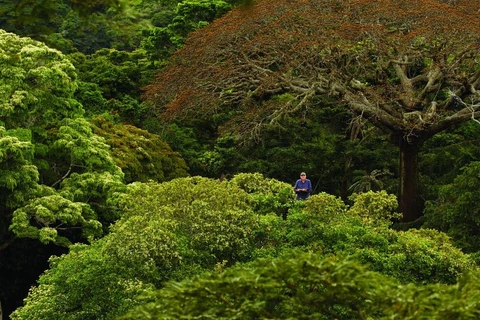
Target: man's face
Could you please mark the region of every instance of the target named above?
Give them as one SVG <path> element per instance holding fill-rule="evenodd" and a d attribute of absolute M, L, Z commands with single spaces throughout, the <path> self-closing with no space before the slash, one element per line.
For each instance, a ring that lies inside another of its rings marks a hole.
<path fill-rule="evenodd" d="M 303 183 L 306 179 L 306 175 L 300 175 L 301 180 Z"/>

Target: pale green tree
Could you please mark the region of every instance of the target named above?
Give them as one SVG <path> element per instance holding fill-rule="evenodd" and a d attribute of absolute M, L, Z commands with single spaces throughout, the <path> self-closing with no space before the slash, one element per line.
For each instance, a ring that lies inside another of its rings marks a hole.
<path fill-rule="evenodd" d="M 69 60 L 60 52 L 50 48 L 39 42 L 0 30 L 0 150 L 2 166 L 0 215 L 2 222 L 2 229 L 0 235 L 0 248 L 4 249 L 17 237 L 37 238 L 46 243 L 51 242 L 67 245 L 71 242 L 100 235 L 102 231 L 98 207 L 106 207 L 106 199 L 112 186 L 122 187 L 123 174 L 110 155 L 109 146 L 105 144 L 103 138 L 93 134 L 90 125 L 83 117 L 83 107 L 73 96 L 78 86 L 75 68 Z M 74 181 L 90 181 L 92 175 L 97 175 L 96 183 L 80 184 Z M 94 197 L 94 193 L 103 188 L 103 197 Z"/>
<path fill-rule="evenodd" d="M 160 184 L 156 183 L 134 183 L 128 186 L 128 192 L 120 195 L 116 204 L 124 210 L 122 218 L 113 226 L 109 234 L 90 245 L 74 245 L 68 255 L 50 259 L 51 268 L 40 277 L 38 285 L 32 289 L 23 306 L 13 313 L 12 319 L 115 319 L 139 303 L 137 296 L 162 287 L 165 280 L 179 279 L 212 269 L 218 264 L 228 267 L 238 261 L 247 261 L 253 249 L 252 235 L 257 227 L 257 218 L 250 208 L 248 195 L 236 186 L 200 177 L 178 179 Z"/>

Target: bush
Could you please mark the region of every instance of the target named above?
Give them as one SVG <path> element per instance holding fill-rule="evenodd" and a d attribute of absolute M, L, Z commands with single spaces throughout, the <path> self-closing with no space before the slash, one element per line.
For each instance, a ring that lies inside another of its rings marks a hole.
<path fill-rule="evenodd" d="M 234 176 L 228 183 L 229 184 L 237 186 L 249 194 L 251 198 L 253 210 L 259 214 L 263 214 L 274 213 L 285 218 L 289 208 L 293 206 L 295 195 L 292 186 L 278 180 L 265 178 L 261 173 L 241 173 Z"/>
<path fill-rule="evenodd" d="M 370 264 L 372 269 L 385 274 L 394 276 L 402 282 L 429 283 L 441 282 L 446 283 L 454 283 L 462 272 L 469 270 L 473 267 L 472 259 L 453 246 L 445 234 L 432 230 L 399 232 L 389 228 L 391 216 L 395 216 L 396 201 L 394 197 L 383 192 L 368 192 L 352 198 L 357 201 L 347 210 L 341 200 L 329 195 L 323 194 L 312 196 L 309 200 L 305 201 L 303 210 L 291 210 L 286 224 L 285 247 L 290 246 L 327 254 L 349 254 L 356 255 L 363 263 Z"/>
<path fill-rule="evenodd" d="M 261 259 L 248 266 L 230 268 L 221 273 L 210 273 L 177 283 L 172 283 L 166 288 L 149 297 L 151 301 L 132 311 L 124 319 L 204 319 L 208 318 L 221 319 L 359 319 L 376 313 L 387 306 L 386 301 L 388 296 L 386 290 L 391 284 L 391 280 L 377 273 L 371 272 L 352 259 L 325 258 L 317 254 L 301 253 L 296 252 L 276 259 Z"/>
<path fill-rule="evenodd" d="M 402 286 L 393 278 L 371 271 L 352 257 L 341 256 L 337 257 L 293 251 L 274 259 L 259 259 L 250 264 L 204 274 L 181 282 L 171 282 L 164 289 L 146 294 L 142 305 L 131 310 L 122 320 L 158 319 L 334 319 L 403 319 L 407 320 L 426 319 L 478 319 L 480 315 L 480 303 L 478 299 L 480 292 L 480 270 L 465 274 L 456 285 L 435 284 L 425 285 L 408 284 Z"/>

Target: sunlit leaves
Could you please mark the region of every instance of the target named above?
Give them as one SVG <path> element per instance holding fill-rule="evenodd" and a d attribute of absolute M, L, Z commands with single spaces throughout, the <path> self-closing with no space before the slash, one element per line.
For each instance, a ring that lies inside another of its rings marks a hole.
<path fill-rule="evenodd" d="M 23 38 L 0 30 L 0 121 L 2 125 L 0 135 L 0 175 L 1 203 L 7 210 L 2 211 L 2 224 L 8 228 L 18 237 L 36 238 L 45 243 L 52 242 L 63 245 L 70 245 L 71 240 L 92 239 L 102 233 L 102 222 L 111 223 L 117 215 L 114 210 L 106 210 L 106 202 L 112 185 L 118 186 L 122 182 L 123 174 L 110 155 L 110 150 L 101 137 L 93 134 L 89 123 L 82 117 L 83 111 L 81 104 L 74 99 L 74 93 L 77 88 L 77 77 L 75 69 L 68 59 L 61 53 L 29 38 Z M 110 215 L 107 219 L 101 214 Z"/>
<path fill-rule="evenodd" d="M 278 180 L 266 178 L 262 174 L 256 173 L 249 174 L 241 173 L 234 176 L 228 183 L 232 185 L 237 186 L 248 193 L 252 200 L 252 206 L 256 213 L 262 214 L 269 213 L 274 213 L 280 216 L 286 216 L 289 207 L 293 205 L 295 195 L 292 186 Z"/>
<path fill-rule="evenodd" d="M 213 266 L 217 261 L 227 260 L 232 263 L 239 259 L 244 259 L 249 256 L 253 245 L 250 235 L 256 227 L 257 223 L 248 203 L 249 199 L 247 194 L 235 186 L 229 186 L 224 182 L 198 177 L 176 179 L 162 184 L 136 184 L 130 185 L 128 195 L 121 200 L 121 204 L 128 210 L 124 217 L 128 217 L 132 214 L 143 214 L 148 216 L 158 214 L 167 219 L 173 219 L 178 222 L 177 236 L 184 240 L 186 245 L 185 258 L 202 266 Z"/>
<path fill-rule="evenodd" d="M 129 271 L 116 260 L 99 248 L 100 243 L 93 246 L 77 245 L 71 246 L 69 254 L 61 257 L 52 257 L 50 261 L 52 269 L 46 272 L 39 280 L 39 286 L 32 288 L 24 306 L 12 315 L 12 319 L 80 319 L 89 320 L 102 319 L 115 319 L 115 313 L 122 314 L 135 305 L 132 298 L 140 294 L 152 289 L 152 285 L 144 282 L 133 275 L 129 275 Z M 109 316 L 104 312 L 114 310 Z"/>
<path fill-rule="evenodd" d="M 13 208 L 20 205 L 24 204 L 27 199 L 31 196 L 31 192 L 36 189 L 39 178 L 39 173 L 36 167 L 32 165 L 34 145 L 29 141 L 23 141 L 16 137 L 14 132 L 12 136 L 4 127 L 0 127 L 0 189 L 3 189 L 0 197 L 7 207 Z"/>
<path fill-rule="evenodd" d="M 72 64 L 58 51 L 47 47 L 42 43 L 26 38 L 21 38 L 13 34 L 0 30 L 0 88 L 0 117 L 7 129 L 18 127 L 27 127 L 51 125 L 63 117 L 73 117 L 83 114 L 81 105 L 73 99 L 73 94 L 77 87 L 75 70 Z"/>
<path fill-rule="evenodd" d="M 109 152 L 109 146 L 105 143 L 104 139 L 97 135 L 94 135 L 88 121 L 83 118 L 65 119 L 65 125 L 59 127 L 57 138 L 53 145 L 53 151 L 57 156 L 62 155 L 69 160 L 72 167 L 78 166 L 86 169 L 86 171 L 108 171 L 113 172 L 117 171 L 116 174 L 120 176 L 122 175 L 119 168 L 114 163 Z"/>
<path fill-rule="evenodd" d="M 252 200 L 252 195 L 280 197 L 284 186 L 281 182 L 267 179 L 255 174 L 242 174 L 228 182 L 198 177 L 179 178 L 165 183 L 135 183 L 128 185 L 126 193 L 117 193 L 110 203 L 123 211 L 122 217 L 112 226 L 109 234 L 88 246 L 73 246 L 69 254 L 51 260 L 51 269 L 40 278 L 38 287 L 33 288 L 24 306 L 15 312 L 13 319 L 63 318 L 70 319 L 116 319 L 134 306 L 142 305 L 127 317 L 133 319 L 149 316 L 173 318 L 199 316 L 204 313 L 217 318 L 237 316 L 241 319 L 268 314 L 272 318 L 299 317 L 310 314 L 315 319 L 330 318 L 353 319 L 360 312 L 377 316 L 404 312 L 408 318 L 410 310 L 416 310 L 411 298 L 419 290 L 431 290 L 417 285 L 434 282 L 454 283 L 460 274 L 473 268 L 472 260 L 451 245 L 445 235 L 432 230 L 400 232 L 389 229 L 386 224 L 374 224 L 364 218 L 370 214 L 372 220 L 385 219 L 391 212 L 390 206 L 384 206 L 385 214 L 381 214 L 370 207 L 387 202 L 388 196 L 381 193 L 366 194 L 350 209 L 360 214 L 346 213 L 347 207 L 339 198 L 325 194 L 315 195 L 306 201 L 297 201 L 290 206 L 287 221 L 269 212 L 257 214 L 252 210 L 258 204 Z M 36 215 L 46 221 L 56 220 L 51 204 L 37 202 Z M 46 240 L 55 236 L 53 226 L 48 226 L 40 234 Z M 166 280 L 181 280 L 187 277 L 186 282 L 174 283 L 163 289 Z M 19 221 L 27 220 L 28 212 L 18 210 Z M 445 294 L 453 294 L 449 287 L 437 285 Z M 298 252 L 279 256 L 293 247 L 297 247 Z M 209 270 L 217 273 L 189 278 Z M 24 223 L 25 231 L 38 232 Z M 250 264 L 255 257 L 265 258 Z M 396 278 L 387 278 L 376 271 Z M 399 282 L 414 283 L 400 286 Z M 403 306 L 406 302 L 412 309 Z"/>
<path fill-rule="evenodd" d="M 53 195 L 36 199 L 27 205 L 18 209 L 14 212 L 10 228 L 18 237 L 38 238 L 41 242 L 46 243 L 52 242 L 63 245 L 68 245 L 69 241 L 67 237 L 63 236 L 58 231 L 78 228 L 82 230 L 83 237 L 92 239 L 96 236 L 101 235 L 101 225 L 96 219 L 96 214 L 87 204 L 79 202 L 73 202 L 57 195 Z"/>
<path fill-rule="evenodd" d="M 391 225 L 391 219 L 397 219 L 401 217 L 401 214 L 397 213 L 398 205 L 396 196 L 387 193 L 387 192 L 383 190 L 378 192 L 369 191 L 361 194 L 354 194 L 348 198 L 354 202 L 353 206 L 346 213 L 360 216 L 367 223 L 374 224 L 372 225 L 386 223 Z"/>
<path fill-rule="evenodd" d="M 247 204 L 248 196 L 242 190 L 218 181 L 198 177 L 178 179 L 161 184 L 152 183 L 146 184 L 137 183 L 130 185 L 128 193 L 120 195 L 117 205 L 125 211 L 122 217 L 111 229 L 111 233 L 89 246 L 74 246 L 68 255 L 52 260 L 52 269 L 42 276 L 38 287 L 32 290 L 25 307 L 18 310 L 15 316 L 21 319 L 35 318 L 100 319 L 113 319 L 126 312 L 125 308 L 139 303 L 135 299 L 141 289 L 148 292 L 153 284 L 161 288 L 165 279 L 177 279 L 213 268 L 217 263 L 226 260 L 225 264 L 230 265 L 239 260 L 248 260 L 253 248 L 251 236 L 257 226 L 255 216 Z M 51 229 L 47 229 L 42 233 L 47 239 L 51 234 Z M 45 211 L 45 220 L 49 215 Z M 23 214 L 24 219 L 29 215 Z"/>
<path fill-rule="evenodd" d="M 372 269 L 382 273 L 394 276 L 401 281 L 421 283 L 438 282 L 451 283 L 455 282 L 461 273 L 473 267 L 471 259 L 450 243 L 445 235 L 433 230 L 419 232 L 414 229 L 406 232 L 398 232 L 389 228 L 391 223 L 390 218 L 396 216 L 395 211 L 397 204 L 395 197 L 382 192 L 370 192 L 359 195 L 351 207 L 347 209 L 341 200 L 326 194 L 314 195 L 305 203 L 303 211 L 296 208 L 289 213 L 286 223 L 286 230 L 279 235 L 285 239 L 293 246 L 326 253 L 338 254 L 342 253 L 356 255 L 361 261 L 370 265 Z"/>

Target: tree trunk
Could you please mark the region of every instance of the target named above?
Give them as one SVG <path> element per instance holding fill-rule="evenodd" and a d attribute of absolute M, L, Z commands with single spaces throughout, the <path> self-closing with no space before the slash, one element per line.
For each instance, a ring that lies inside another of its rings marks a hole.
<path fill-rule="evenodd" d="M 400 149 L 400 210 L 403 215 L 402 222 L 409 222 L 414 221 L 422 216 L 423 208 L 423 202 L 420 196 L 418 180 L 418 162 L 419 144 L 410 144 L 402 139 L 399 145 Z"/>

